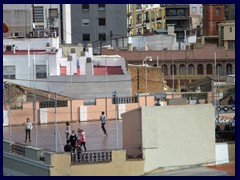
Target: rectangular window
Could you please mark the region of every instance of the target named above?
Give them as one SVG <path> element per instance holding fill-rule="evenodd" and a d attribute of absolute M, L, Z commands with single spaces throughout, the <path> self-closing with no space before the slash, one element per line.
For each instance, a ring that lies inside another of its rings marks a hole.
<path fill-rule="evenodd" d="M 228 49 L 235 49 L 235 41 L 228 41 Z"/>
<path fill-rule="evenodd" d="M 33 11 L 33 21 L 36 22 L 41 22 L 39 23 L 44 22 L 44 10 L 43 6 L 34 6 Z"/>
<path fill-rule="evenodd" d="M 71 48 L 70 52 L 73 53 L 75 53 L 75 48 Z"/>
<path fill-rule="evenodd" d="M 99 18 L 98 21 L 98 25 L 101 26 L 105 26 L 106 24 L 106 19 L 104 18 Z"/>
<path fill-rule="evenodd" d="M 82 26 L 89 26 L 90 21 L 88 20 L 90 19 L 82 19 Z"/>
<path fill-rule="evenodd" d="M 7 79 L 16 79 L 15 74 L 15 66 L 4 66 L 3 70 L 4 78 Z"/>
<path fill-rule="evenodd" d="M 82 10 L 87 11 L 89 11 L 89 4 L 82 4 Z"/>
<path fill-rule="evenodd" d="M 192 7 L 192 13 L 197 13 L 197 8 L 196 7 Z"/>
<path fill-rule="evenodd" d="M 106 34 L 104 33 L 99 33 L 99 40 L 104 41 L 106 41 Z"/>
<path fill-rule="evenodd" d="M 100 11 L 104 11 L 105 9 L 105 4 L 98 4 L 98 10 Z"/>
<path fill-rule="evenodd" d="M 83 41 L 90 41 L 90 34 L 88 33 L 84 33 L 83 36 Z"/>
<path fill-rule="evenodd" d="M 36 65 L 36 78 L 42 79 L 43 78 L 47 78 L 47 70 L 46 65 Z"/>

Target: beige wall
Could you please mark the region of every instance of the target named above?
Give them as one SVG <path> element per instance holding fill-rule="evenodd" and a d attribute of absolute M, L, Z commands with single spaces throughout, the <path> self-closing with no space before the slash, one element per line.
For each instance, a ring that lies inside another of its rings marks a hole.
<path fill-rule="evenodd" d="M 141 112 L 140 114 L 141 109 L 139 107 L 138 109 L 127 112 L 123 114 L 122 115 L 123 121 L 122 125 L 123 143 L 123 149 L 127 149 L 126 150 L 127 155 L 135 157 L 139 154 L 141 153 L 142 155 L 142 151 L 141 149 L 137 149 L 138 147 L 142 147 L 141 126 Z"/>
<path fill-rule="evenodd" d="M 229 157 L 229 161 L 233 163 L 234 161 L 235 163 L 235 142 L 231 143 L 228 143 L 228 149 Z"/>
<path fill-rule="evenodd" d="M 132 82 L 132 96 L 135 96 L 137 92 L 138 74 L 138 68 L 139 70 L 139 93 L 145 93 L 146 91 L 146 83 L 145 78 L 146 74 L 147 71 L 147 88 L 148 92 L 152 93 L 155 92 L 164 92 L 164 87 L 163 76 L 161 67 L 153 67 L 147 66 L 145 69 L 145 66 L 132 65 L 128 65 L 129 73 L 131 74 Z M 145 71 L 146 69 L 146 72 Z"/>
<path fill-rule="evenodd" d="M 126 150 L 112 150 L 112 161 L 106 163 L 84 164 L 71 164 L 71 158 L 69 153 L 61 153 L 45 152 L 45 162 L 37 160 L 36 157 L 38 156 L 39 150 L 32 147 L 25 147 L 29 149 L 27 151 L 25 148 L 25 157 L 21 156 L 11 153 L 9 148 L 10 142 L 8 141 L 4 141 L 3 166 L 3 174 L 8 175 L 21 175 L 44 176 L 136 176 L 144 174 L 144 159 L 130 160 L 126 160 Z"/>
<path fill-rule="evenodd" d="M 148 172 L 160 167 L 180 166 L 189 165 L 194 165 L 215 162 L 215 130 L 214 107 L 210 104 L 205 104 L 201 105 L 193 105 L 150 107 L 142 107 L 141 112 L 136 109 L 130 112 L 123 114 L 123 146 L 131 146 L 128 144 L 135 144 L 131 140 L 132 137 L 136 139 L 138 135 L 137 117 L 142 117 L 142 122 L 141 126 L 142 130 L 142 137 L 143 155 L 145 160 L 144 171 Z"/>
<path fill-rule="evenodd" d="M 143 169 L 144 165 L 144 161 L 142 160 L 134 160 L 126 161 L 126 152 L 123 150 L 115 150 L 117 151 L 112 151 L 112 162 L 108 163 L 93 164 L 77 165 L 72 165 L 71 168 L 71 175 L 74 176 L 123 176 L 130 176 L 143 175 L 144 173 Z"/>

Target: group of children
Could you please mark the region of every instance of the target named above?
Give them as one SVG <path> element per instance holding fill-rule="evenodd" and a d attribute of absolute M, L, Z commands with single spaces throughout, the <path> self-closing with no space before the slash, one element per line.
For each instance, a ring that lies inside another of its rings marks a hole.
<path fill-rule="evenodd" d="M 83 129 L 78 128 L 77 133 L 76 135 L 75 129 L 71 131 L 69 122 L 66 122 L 66 130 L 65 135 L 66 133 L 66 139 L 67 143 L 64 148 L 65 152 L 75 152 L 76 148 L 78 152 L 79 151 L 82 151 L 82 145 L 85 151 L 86 152 L 87 152 L 86 145 L 86 136 L 84 131 L 83 130 Z"/>

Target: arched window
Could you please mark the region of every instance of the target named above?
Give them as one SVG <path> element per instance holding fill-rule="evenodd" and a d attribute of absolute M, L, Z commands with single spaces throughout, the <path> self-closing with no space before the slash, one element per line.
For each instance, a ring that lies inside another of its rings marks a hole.
<path fill-rule="evenodd" d="M 203 65 L 202 64 L 198 64 L 197 69 L 197 74 L 199 75 L 203 74 Z"/>
<path fill-rule="evenodd" d="M 216 75 L 222 75 L 222 65 L 221 64 L 217 64 L 216 69 Z"/>
<path fill-rule="evenodd" d="M 232 73 L 232 66 L 229 62 L 226 66 L 226 73 L 227 75 L 231 75 Z"/>
<path fill-rule="evenodd" d="M 182 64 L 179 66 L 179 74 L 181 74 L 181 75 L 185 74 L 185 66 L 186 65 Z"/>
<path fill-rule="evenodd" d="M 173 65 L 172 63 L 171 68 L 171 75 L 173 75 L 173 71 L 175 76 L 176 74 L 176 65 L 175 64 Z"/>
<path fill-rule="evenodd" d="M 188 67 L 188 74 L 193 75 L 195 74 L 194 69 L 194 65 L 192 64 L 191 63 Z"/>
<path fill-rule="evenodd" d="M 207 64 L 207 74 L 212 74 L 213 73 L 212 70 L 212 65 L 211 64 Z"/>
<path fill-rule="evenodd" d="M 220 16 L 221 14 L 220 7 L 217 7 L 216 10 L 216 16 Z"/>
<path fill-rule="evenodd" d="M 162 72 L 164 75 L 168 75 L 168 71 L 167 66 L 168 65 L 164 64 L 162 66 Z"/>

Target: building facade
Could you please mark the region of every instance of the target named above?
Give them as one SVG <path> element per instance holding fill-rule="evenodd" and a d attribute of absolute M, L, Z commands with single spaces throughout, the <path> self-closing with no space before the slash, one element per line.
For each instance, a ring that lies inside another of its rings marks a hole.
<path fill-rule="evenodd" d="M 71 4 L 71 24 L 72 32 L 71 30 L 72 38 L 72 43 L 82 43 L 85 47 L 89 43 L 93 43 L 94 49 L 94 54 L 98 54 L 100 53 L 97 49 L 98 47 L 110 44 L 110 39 L 119 37 L 123 37 L 127 35 L 127 13 L 126 4 Z"/>
<path fill-rule="evenodd" d="M 225 23 L 220 23 L 218 24 L 219 32 L 219 46 L 223 46 L 227 49 L 235 49 L 235 22 L 227 22 Z"/>
<path fill-rule="evenodd" d="M 204 4 L 203 7 L 203 35 L 206 36 L 217 36 L 218 34 L 218 24 L 224 22 L 225 18 L 224 12 L 224 5 L 222 4 Z"/>
<path fill-rule="evenodd" d="M 128 26 L 128 35 L 131 36 L 138 35 L 156 32 L 154 31 L 162 29 L 161 30 L 165 29 L 166 25 L 165 24 L 165 9 L 164 5 L 158 4 L 127 4 L 127 8 Z"/>
<path fill-rule="evenodd" d="M 9 27 L 9 32 L 4 34 L 4 36 L 9 36 L 9 35 L 13 36 L 30 37 L 45 37 L 43 36 L 59 37 L 61 44 L 71 43 L 71 13 L 71 8 L 69 4 L 3 4 L 3 19 Z"/>
<path fill-rule="evenodd" d="M 185 41 L 185 39 L 187 35 L 191 35 L 192 31 L 192 24 L 190 14 L 190 5 L 188 4 L 181 4 L 183 5 L 177 4 L 166 4 L 165 8 L 166 10 L 166 24 L 174 24 L 175 26 L 175 30 L 177 41 Z"/>
<path fill-rule="evenodd" d="M 180 91 L 184 89 L 185 84 L 195 81 L 195 80 L 204 78 L 208 76 L 211 78 L 216 79 L 226 75 L 235 74 L 235 50 L 227 50 L 222 47 L 218 47 L 215 45 L 205 45 L 204 47 L 196 48 L 188 50 L 178 50 L 144 51 L 126 51 L 110 50 L 104 49 L 103 52 L 109 55 L 119 55 L 125 58 L 128 63 L 135 64 L 141 64 L 144 58 L 151 56 L 153 60 L 148 64 L 153 65 L 157 64 L 162 67 L 162 71 L 164 75 L 164 80 L 166 80 L 168 86 Z"/>

